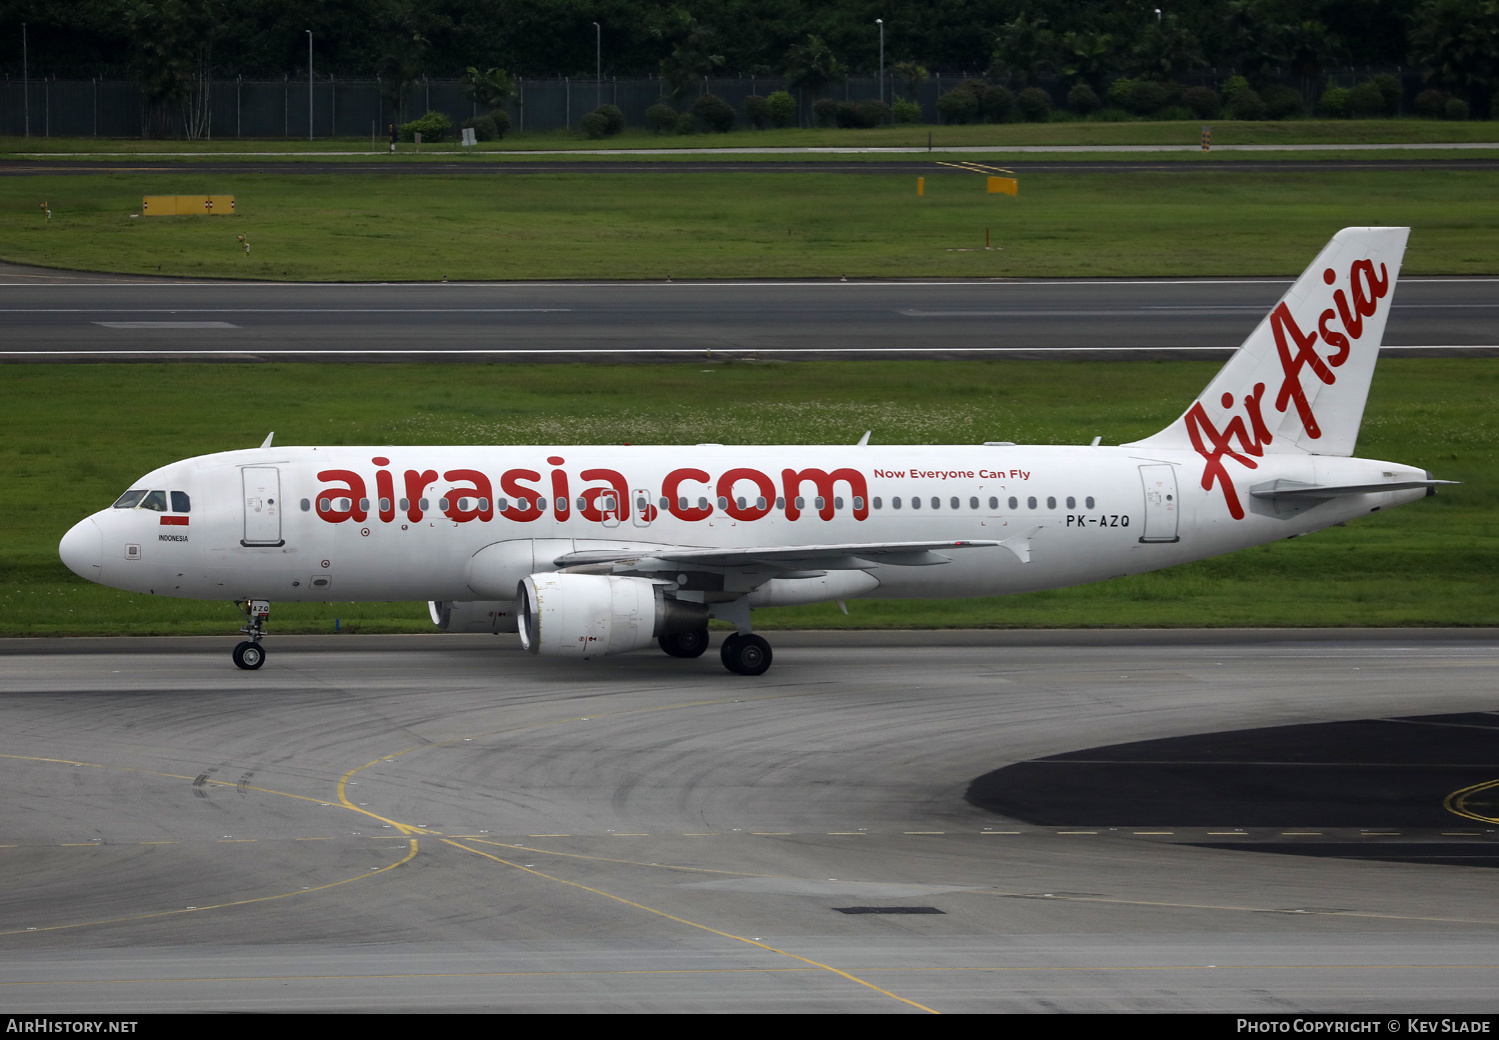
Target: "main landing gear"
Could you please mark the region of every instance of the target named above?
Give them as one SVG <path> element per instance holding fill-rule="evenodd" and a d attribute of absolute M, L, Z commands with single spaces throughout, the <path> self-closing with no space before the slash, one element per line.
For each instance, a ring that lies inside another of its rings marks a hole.
<path fill-rule="evenodd" d="M 725 668 L 737 674 L 755 676 L 765 673 L 772 663 L 773 654 L 767 641 L 758 635 L 735 633 L 728 635 L 721 646 L 720 655 Z M 664 635 L 658 638 L 658 643 L 664 652 L 671 656 L 681 658 L 697 658 L 705 652 L 709 644 L 709 631 L 705 628 Z"/>
<path fill-rule="evenodd" d="M 672 633 L 658 638 L 658 643 L 663 651 L 671 656 L 681 658 L 695 658 L 701 656 L 709 646 L 709 631 L 704 628 Z"/>
<path fill-rule="evenodd" d="M 265 658 L 265 650 L 261 644 L 264 634 L 264 626 L 269 614 L 269 602 L 260 600 L 236 601 L 236 605 L 247 618 L 247 624 L 242 627 L 240 631 L 248 636 L 248 639 L 237 644 L 232 653 L 232 659 L 237 667 L 247 670 L 257 670 L 263 665 Z"/>
<path fill-rule="evenodd" d="M 720 652 L 721 660 L 727 669 L 737 674 L 752 676 L 758 676 L 767 671 L 772 662 L 773 656 L 771 648 L 767 641 L 761 637 L 753 634 L 741 634 L 736 632 L 728 636 L 722 644 Z"/>

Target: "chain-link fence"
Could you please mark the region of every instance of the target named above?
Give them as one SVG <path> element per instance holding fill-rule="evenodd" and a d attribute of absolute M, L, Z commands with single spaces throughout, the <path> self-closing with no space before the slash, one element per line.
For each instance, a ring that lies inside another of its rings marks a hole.
<path fill-rule="evenodd" d="M 0 84 L 0 136 L 129 138 L 163 134 L 175 137 L 242 138 L 386 138 L 389 126 L 409 121 L 429 111 L 442 112 L 456 125 L 486 111 L 465 96 L 459 80 L 420 80 L 398 89 L 378 80 L 343 80 L 315 76 L 310 85 L 306 78 L 213 80 L 202 83 L 192 97 L 151 110 L 135 83 L 121 80 L 6 80 Z M 670 85 L 657 78 L 607 79 L 518 79 L 516 92 L 506 106 L 515 130 L 538 131 L 579 127 L 582 116 L 602 104 L 617 104 L 629 125 L 646 125 L 646 110 L 661 100 L 684 112 L 699 94 L 713 93 L 742 114 L 746 97 L 787 89 L 798 99 L 798 124 L 813 126 L 812 93 L 788 87 L 780 77 L 708 77 L 685 96 L 671 96 Z M 920 105 L 922 122 L 938 123 L 937 98 L 974 73 L 935 73 L 913 90 L 894 77 L 852 77 L 824 91 L 824 96 L 847 101 L 909 99 Z M 1350 86 L 1382 71 L 1399 73 L 1407 100 L 1421 88 L 1420 77 L 1409 70 L 1366 70 L 1331 71 L 1311 82 L 1287 76 L 1280 80 L 1303 94 L 1310 110 L 1326 85 Z M 1229 71 L 1202 70 L 1182 78 L 1185 84 L 1221 85 Z M 1067 85 L 1059 79 L 1040 82 L 1058 108 L 1065 104 Z"/>

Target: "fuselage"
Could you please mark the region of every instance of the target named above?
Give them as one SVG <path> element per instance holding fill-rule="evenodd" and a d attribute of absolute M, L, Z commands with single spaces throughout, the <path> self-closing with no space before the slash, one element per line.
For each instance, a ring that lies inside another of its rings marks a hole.
<path fill-rule="evenodd" d="M 826 599 L 869 597 L 976 597 L 1061 587 L 1156 569 L 1306 533 L 1425 496 L 1424 488 L 1341 495 L 1287 509 L 1249 494 L 1275 480 L 1346 487 L 1419 479 L 1427 474 L 1415 467 L 1341 456 L 1266 454 L 1228 480 L 1208 478 L 1200 452 L 1121 446 L 700 446 L 692 447 L 274 447 L 201 456 L 161 467 L 131 485 L 148 495 L 131 505 L 100 510 L 74 527 L 62 541 L 61 554 L 71 569 L 102 584 L 143 593 L 197 599 L 259 598 L 278 601 L 489 600 L 513 597 L 516 582 L 567 553 L 601 548 L 734 547 L 884 543 L 958 539 L 1004 543 L 962 550 L 937 566 L 870 565 L 827 589 Z"/>

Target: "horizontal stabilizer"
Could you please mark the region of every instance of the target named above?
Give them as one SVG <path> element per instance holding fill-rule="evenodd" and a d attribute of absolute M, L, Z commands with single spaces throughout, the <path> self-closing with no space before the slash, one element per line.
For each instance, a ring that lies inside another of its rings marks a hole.
<path fill-rule="evenodd" d="M 1377 493 L 1421 488 L 1434 489 L 1438 486 L 1461 483 L 1456 481 L 1430 479 L 1351 485 L 1318 485 L 1281 479 L 1251 488 L 1249 493 L 1253 498 L 1268 499 L 1284 498 L 1289 499 L 1329 499 L 1349 495 Z"/>

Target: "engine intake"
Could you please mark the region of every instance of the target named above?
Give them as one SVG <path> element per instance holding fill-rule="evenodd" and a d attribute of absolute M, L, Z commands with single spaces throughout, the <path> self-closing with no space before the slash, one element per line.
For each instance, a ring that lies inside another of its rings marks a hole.
<path fill-rule="evenodd" d="M 522 645 L 532 654 L 585 658 L 621 653 L 645 647 L 661 636 L 706 628 L 709 614 L 706 605 L 668 599 L 660 585 L 644 578 L 567 573 L 537 573 L 528 576 L 518 584 L 515 608 Z"/>

